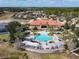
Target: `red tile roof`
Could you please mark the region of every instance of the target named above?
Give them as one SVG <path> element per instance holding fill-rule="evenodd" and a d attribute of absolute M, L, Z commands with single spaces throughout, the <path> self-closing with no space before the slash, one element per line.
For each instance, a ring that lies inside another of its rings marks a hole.
<path fill-rule="evenodd" d="M 34 25 L 43 25 L 56 26 L 63 26 L 64 24 L 60 22 L 53 20 L 35 20 L 33 21 L 29 24 Z"/>

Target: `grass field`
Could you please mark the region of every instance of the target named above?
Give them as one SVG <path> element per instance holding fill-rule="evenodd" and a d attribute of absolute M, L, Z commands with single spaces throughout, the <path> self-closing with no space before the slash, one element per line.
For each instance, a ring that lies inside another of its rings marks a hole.
<path fill-rule="evenodd" d="M 0 39 L 9 39 L 9 34 L 0 34 Z"/>
<path fill-rule="evenodd" d="M 71 59 L 65 55 L 67 54 L 63 55 L 65 54 L 43 54 L 42 57 L 42 59 Z"/>
<path fill-rule="evenodd" d="M 70 59 L 70 54 L 64 53 L 53 53 L 41 54 L 33 52 L 27 51 L 28 57 L 30 59 Z"/>
<path fill-rule="evenodd" d="M 17 50 L 9 45 L 7 44 L 9 43 L 1 43 L 0 46 L 0 59 L 27 59 L 27 54 L 26 56 L 24 51 Z M 2 57 L 4 58 L 1 58 Z"/>

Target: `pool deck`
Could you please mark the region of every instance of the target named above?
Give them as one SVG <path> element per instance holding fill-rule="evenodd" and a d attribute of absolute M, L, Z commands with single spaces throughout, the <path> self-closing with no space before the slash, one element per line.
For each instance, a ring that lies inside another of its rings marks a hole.
<path fill-rule="evenodd" d="M 52 50 L 54 49 L 50 49 L 46 50 L 48 49 L 43 50 L 39 49 L 27 48 L 24 49 L 27 51 L 29 51 L 39 53 L 53 53 L 58 52 L 56 53 L 61 52 L 63 52 L 64 48 L 59 48 Z"/>
<path fill-rule="evenodd" d="M 26 51 L 37 52 L 37 53 L 54 53 L 54 52 L 63 52 L 64 49 L 64 44 L 60 43 L 59 41 L 55 41 L 54 43 L 51 44 L 48 42 L 51 41 L 57 38 L 54 38 L 53 36 L 50 36 L 46 34 L 41 34 L 36 36 L 34 39 L 37 40 L 37 42 L 30 42 L 30 41 L 26 41 L 22 43 L 25 45 L 21 47 L 26 50 Z M 41 44 L 37 43 L 37 42 L 40 42 Z M 58 40 L 58 38 L 57 39 Z M 35 44 L 36 43 L 36 44 Z M 50 44 L 50 45 L 49 45 Z"/>

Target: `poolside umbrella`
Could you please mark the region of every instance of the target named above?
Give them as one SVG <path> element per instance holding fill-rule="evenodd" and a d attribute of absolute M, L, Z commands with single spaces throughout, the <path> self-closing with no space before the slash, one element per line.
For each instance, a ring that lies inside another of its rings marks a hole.
<path fill-rule="evenodd" d="M 35 40 L 43 42 L 46 42 L 53 39 L 53 37 L 52 36 L 44 35 L 38 35 L 40 36 L 36 36 L 35 39 Z"/>

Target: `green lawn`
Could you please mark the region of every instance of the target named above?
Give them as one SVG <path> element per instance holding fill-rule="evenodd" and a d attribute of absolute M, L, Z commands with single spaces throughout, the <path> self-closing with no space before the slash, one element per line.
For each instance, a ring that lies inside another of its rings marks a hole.
<path fill-rule="evenodd" d="M 9 39 L 9 34 L 0 34 L 0 39 Z"/>
<path fill-rule="evenodd" d="M 70 59 L 66 56 L 63 56 L 62 54 L 43 54 L 42 57 L 42 59 Z"/>

